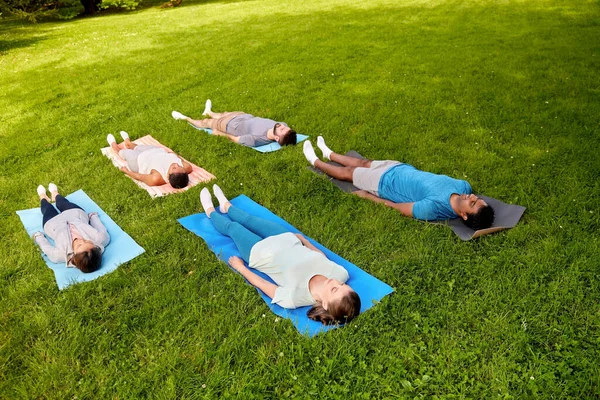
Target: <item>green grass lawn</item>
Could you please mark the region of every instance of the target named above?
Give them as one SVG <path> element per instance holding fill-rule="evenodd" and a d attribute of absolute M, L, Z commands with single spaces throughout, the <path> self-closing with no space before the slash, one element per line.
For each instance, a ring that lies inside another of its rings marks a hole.
<path fill-rule="evenodd" d="M 0 398 L 318 398 L 598 398 L 600 394 L 600 240 L 600 11 L 598 1 L 346 0 L 186 2 L 174 10 L 149 9 L 69 21 L 30 25 L 4 21 L 0 27 L 0 236 Z M 254 290 L 214 257 L 202 240 L 182 228 L 175 219 L 199 211 L 199 185 L 185 193 L 152 200 L 100 154 L 106 134 L 126 130 L 134 138 L 150 134 L 191 161 L 212 172 L 227 195 L 246 194 L 327 247 L 394 287 L 397 291 L 348 326 L 311 339 L 300 336 L 290 322 L 274 317 Z M 516 229 L 462 243 L 449 229 L 407 219 L 390 209 L 345 194 L 309 170 L 299 146 L 266 155 L 197 131 L 169 116 L 173 109 L 199 117 L 206 98 L 212 98 L 215 111 L 238 110 L 283 121 L 315 140 L 320 133 L 338 153 L 353 149 L 371 158 L 405 160 L 418 168 L 469 180 L 476 191 L 528 209 Z M 37 206 L 36 186 L 55 181 L 65 194 L 82 188 L 147 252 L 98 280 L 59 291 L 38 250 L 21 225 L 14 211 Z"/>

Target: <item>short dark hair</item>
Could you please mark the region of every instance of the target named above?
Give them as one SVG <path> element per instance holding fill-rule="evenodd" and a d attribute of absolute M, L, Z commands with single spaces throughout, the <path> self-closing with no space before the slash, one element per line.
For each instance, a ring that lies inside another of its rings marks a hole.
<path fill-rule="evenodd" d="M 189 177 L 187 173 L 181 172 L 179 173 L 174 173 L 170 174 L 169 178 L 169 182 L 172 187 L 178 189 L 179 189 L 183 188 L 187 186 L 189 182 Z"/>
<path fill-rule="evenodd" d="M 281 146 L 294 145 L 297 143 L 297 134 L 295 130 L 290 130 L 281 140 L 280 144 Z"/>
<path fill-rule="evenodd" d="M 467 219 L 462 221 L 469 227 L 474 230 L 485 229 L 491 227 L 494 221 L 495 215 L 493 208 L 489 205 L 484 205 L 486 206 L 481 207 L 477 213 L 467 214 Z"/>
<path fill-rule="evenodd" d="M 307 317 L 312 320 L 320 322 L 324 325 L 343 324 L 349 322 L 359 315 L 361 307 L 361 299 L 355 291 L 351 291 L 339 301 L 335 303 L 331 303 L 326 311 L 320 302 L 313 306 L 307 313 Z"/>
<path fill-rule="evenodd" d="M 80 270 L 85 273 L 90 273 L 95 271 L 99 269 L 101 265 L 102 261 L 102 253 L 99 247 L 95 247 L 90 250 L 85 252 L 76 253 L 72 259 L 72 263 Z"/>

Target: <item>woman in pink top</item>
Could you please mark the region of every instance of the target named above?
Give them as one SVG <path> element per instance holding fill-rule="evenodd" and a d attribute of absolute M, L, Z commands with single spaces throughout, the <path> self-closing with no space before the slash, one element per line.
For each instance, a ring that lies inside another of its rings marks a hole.
<path fill-rule="evenodd" d="M 42 213 L 42 223 L 45 234 L 55 242 L 53 246 L 42 232 L 33 233 L 33 238 L 47 257 L 54 263 L 65 262 L 67 267 L 76 267 L 85 273 L 94 272 L 100 268 L 102 261 L 102 254 L 110 239 L 108 232 L 102 223 L 97 213 L 93 212 L 88 214 L 79 206 L 70 202 L 58 193 L 57 185 L 50 183 L 49 189 L 59 211 L 51 204 L 44 187 L 40 185 L 37 190 L 40 200 L 40 205 Z"/>

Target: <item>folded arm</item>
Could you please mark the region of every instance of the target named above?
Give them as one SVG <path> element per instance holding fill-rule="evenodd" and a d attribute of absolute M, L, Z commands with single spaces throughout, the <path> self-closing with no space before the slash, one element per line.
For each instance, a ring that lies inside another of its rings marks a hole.
<path fill-rule="evenodd" d="M 278 286 L 264 279 L 253 272 L 248 268 L 244 264 L 243 260 L 238 257 L 233 256 L 229 258 L 229 265 L 237 271 L 251 284 L 255 287 L 259 289 L 266 295 L 270 298 L 273 299 Z"/>
<path fill-rule="evenodd" d="M 42 232 L 35 232 L 32 237 L 37 245 L 39 246 L 42 251 L 53 263 L 66 262 L 65 253 L 61 251 L 55 247 L 51 245 L 45 236 Z"/>
<path fill-rule="evenodd" d="M 395 209 L 405 216 L 409 217 L 413 217 L 413 213 L 412 213 L 414 202 L 408 203 L 395 203 L 391 201 L 383 199 L 370 193 L 363 190 L 358 191 L 351 193 L 362 198 L 368 199 L 376 203 L 384 204 L 384 205 Z"/>
<path fill-rule="evenodd" d="M 101 243 L 103 247 L 106 247 L 110 241 L 110 237 L 108 232 L 106 228 L 102 223 L 98 215 L 95 211 L 89 214 L 89 220 L 90 224 L 97 232 L 97 234 L 93 241 Z"/>
<path fill-rule="evenodd" d="M 178 156 L 182 163 L 183 167 L 184 168 L 186 173 L 189 174 L 193 172 L 193 168 L 191 164 L 184 160 L 182 157 Z"/>

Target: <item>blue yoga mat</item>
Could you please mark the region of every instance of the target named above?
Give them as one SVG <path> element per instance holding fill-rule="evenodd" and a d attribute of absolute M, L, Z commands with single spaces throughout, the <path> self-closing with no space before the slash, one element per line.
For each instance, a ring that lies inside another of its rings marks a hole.
<path fill-rule="evenodd" d="M 393 288 L 365 272 L 353 264 L 332 252 L 308 237 L 310 242 L 323 252 L 329 259 L 345 268 L 348 272 L 350 277 L 347 283 L 357 292 L 361 299 L 361 313 L 367 310 L 387 295 L 393 292 Z M 230 256 L 240 256 L 238 249 L 230 238 L 219 233 L 205 214 L 195 214 L 178 220 L 182 226 L 204 239 L 209 247 L 220 259 L 226 263 Z M 325 326 L 308 318 L 305 314 L 311 307 L 305 307 L 294 309 L 286 309 L 271 303 L 271 299 L 263 293 L 257 289 L 264 301 L 275 314 L 290 320 L 302 334 L 312 337 L 321 332 L 334 329 L 338 326 Z M 241 195 L 230 201 L 233 205 L 255 216 L 276 222 L 295 233 L 302 233 L 284 220 L 246 196 Z M 268 276 L 258 271 L 252 270 L 256 273 L 269 281 L 273 282 Z"/>
<path fill-rule="evenodd" d="M 251 148 L 262 153 L 272 152 L 281 149 L 281 145 L 276 142 L 271 143 L 260 146 L 254 147 Z M 295 143 L 300 143 L 308 138 L 309 136 L 301 134 L 297 134 L 297 142 Z M 199 128 L 189 123 L 189 125 L 198 130 L 204 131 L 208 133 L 208 134 L 212 134 L 212 129 L 206 128 Z"/>
<path fill-rule="evenodd" d="M 54 272 L 58 288 L 62 290 L 75 283 L 91 281 L 116 269 L 119 265 L 133 259 L 146 251 L 141 247 L 126 233 L 81 189 L 65 197 L 70 201 L 80 206 L 87 212 L 97 212 L 102 222 L 110 235 L 110 242 L 103 254 L 103 261 L 100 269 L 91 273 L 84 273 L 76 268 L 67 268 L 65 263 L 53 263 L 42 253 L 43 258 L 46 263 Z M 42 214 L 39 207 L 31 209 L 16 211 L 30 238 L 34 232 L 43 231 L 42 222 Z M 51 244 L 54 244 L 52 239 L 48 238 Z"/>

